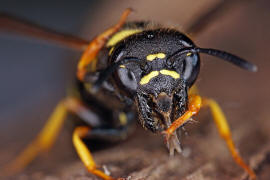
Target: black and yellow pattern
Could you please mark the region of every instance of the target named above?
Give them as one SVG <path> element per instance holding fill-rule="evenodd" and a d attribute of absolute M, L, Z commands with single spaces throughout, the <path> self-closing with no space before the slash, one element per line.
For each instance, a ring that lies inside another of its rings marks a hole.
<path fill-rule="evenodd" d="M 89 149 L 83 142 L 89 138 L 93 137 L 102 139 L 119 140 L 126 138 L 130 131 L 134 120 L 138 119 L 144 128 L 153 132 L 165 135 L 170 154 L 181 151 L 179 139 L 175 131 L 182 126 L 203 107 L 209 107 L 211 111 L 220 134 L 225 141 L 235 161 L 255 180 L 256 176 L 252 169 L 244 162 L 234 145 L 227 121 L 220 107 L 214 100 L 200 97 L 194 84 L 200 71 L 200 52 L 222 59 L 249 71 L 257 71 L 256 66 L 234 55 L 220 50 L 201 48 L 195 45 L 189 37 L 175 29 L 167 28 L 148 22 L 126 22 L 127 17 L 132 10 L 127 8 L 122 15 L 119 22 L 95 38 L 86 46 L 85 42 L 79 41 L 80 47 L 85 49 L 77 67 L 77 81 L 75 91 L 76 96 L 69 96 L 60 102 L 39 135 L 7 168 L 8 173 L 19 172 L 37 156 L 53 145 L 68 113 L 74 113 L 81 119 L 84 126 L 75 127 L 73 134 L 73 144 L 80 158 L 87 170 L 105 180 L 114 179 L 98 169 Z M 76 44 L 74 39 L 73 45 Z"/>

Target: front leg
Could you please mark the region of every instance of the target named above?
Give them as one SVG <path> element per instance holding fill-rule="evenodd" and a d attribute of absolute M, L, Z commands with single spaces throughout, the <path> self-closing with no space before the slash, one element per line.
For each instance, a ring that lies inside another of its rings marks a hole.
<path fill-rule="evenodd" d="M 256 176 L 253 170 L 245 163 L 243 159 L 238 152 L 236 148 L 232 139 L 230 129 L 224 114 L 221 109 L 217 102 L 212 99 L 204 98 L 203 97 L 203 101 L 200 96 L 191 94 L 189 97 L 189 102 L 188 109 L 183 115 L 173 122 L 173 123 L 167 130 L 163 132 L 165 134 L 167 142 L 168 141 L 170 141 L 172 137 L 171 136 L 175 131 L 177 129 L 186 123 L 193 115 L 197 114 L 200 109 L 200 107 L 209 107 L 211 111 L 213 118 L 218 130 L 220 135 L 225 141 L 232 156 L 236 163 L 246 171 L 249 175 L 251 179 L 256 179 Z"/>
<path fill-rule="evenodd" d="M 109 38 L 121 28 L 124 24 L 127 18 L 127 17 L 131 11 L 131 9 L 127 8 L 123 13 L 118 23 L 93 39 L 90 43 L 87 48 L 84 52 L 80 60 L 79 61 L 77 69 L 77 78 L 81 81 L 83 81 L 86 73 L 87 72 L 87 68 L 89 64 L 94 63 L 94 67 L 93 69 L 95 72 L 95 61 L 96 57 L 99 52 L 104 46 Z"/>
<path fill-rule="evenodd" d="M 194 115 L 198 113 L 202 104 L 202 101 L 200 96 L 196 95 L 190 95 L 189 98 L 188 110 L 180 117 L 172 123 L 170 127 L 165 131 L 163 133 L 165 134 L 166 138 L 166 140 L 169 140 L 172 134 L 180 127 L 184 124 Z"/>
<path fill-rule="evenodd" d="M 114 179 L 103 172 L 104 171 L 99 170 L 93 158 L 89 149 L 85 144 L 82 139 L 83 138 L 89 134 L 90 130 L 90 128 L 85 126 L 80 126 L 75 129 L 73 133 L 73 138 L 72 138 L 74 146 L 82 162 L 89 172 L 105 180 L 112 180 Z"/>

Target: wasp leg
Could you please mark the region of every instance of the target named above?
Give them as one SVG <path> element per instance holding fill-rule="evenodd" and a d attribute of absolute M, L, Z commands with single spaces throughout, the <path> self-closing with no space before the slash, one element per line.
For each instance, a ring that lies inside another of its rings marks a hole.
<path fill-rule="evenodd" d="M 106 30 L 106 31 L 99 35 L 91 41 L 87 48 L 84 52 L 80 60 L 79 61 L 77 69 L 77 76 L 79 80 L 83 81 L 87 70 L 86 70 L 88 65 L 91 63 L 93 63 L 93 67 L 95 68 L 96 61 L 96 57 L 99 51 L 103 48 L 110 36 L 117 32 L 123 25 L 125 22 L 127 18 L 127 17 L 131 11 L 131 9 L 126 9 L 123 13 L 118 23 L 112 27 Z"/>
<path fill-rule="evenodd" d="M 253 170 L 245 163 L 240 155 L 237 150 L 232 139 L 230 129 L 225 116 L 220 107 L 215 100 L 211 99 L 203 98 L 203 106 L 206 106 L 210 108 L 212 115 L 218 130 L 220 135 L 225 141 L 229 149 L 232 156 L 236 163 L 244 169 L 249 175 L 252 179 L 256 179 L 256 176 Z"/>
<path fill-rule="evenodd" d="M 175 120 L 165 132 L 163 132 L 166 136 L 167 142 L 170 137 L 175 131 L 177 129 L 188 121 L 191 117 L 199 112 L 202 102 L 201 97 L 197 95 L 192 94 L 189 96 L 189 100 L 188 109 L 182 116 Z"/>
<path fill-rule="evenodd" d="M 195 95 L 199 94 L 199 91 L 196 85 L 193 85 L 188 91 L 188 95 L 191 96 L 191 95 Z"/>
<path fill-rule="evenodd" d="M 66 118 L 68 111 L 77 112 L 81 105 L 80 105 L 78 100 L 70 97 L 63 100 L 59 102 L 51 116 L 49 118 L 47 122 L 44 127 L 38 135 L 35 140 L 34 140 L 27 146 L 25 150 L 20 153 L 10 164 L 6 166 L 5 173 L 7 176 L 18 173 L 22 170 L 38 156 L 39 154 L 49 150 L 51 148 L 55 141 L 57 137 Z"/>
<path fill-rule="evenodd" d="M 88 171 L 93 174 L 100 177 L 105 180 L 113 180 L 113 178 L 107 175 L 103 172 L 102 171 L 97 169 L 97 167 L 96 163 L 95 163 L 90 151 L 89 150 L 82 140 L 82 138 L 86 137 L 89 134 L 90 128 L 85 126 L 80 126 L 75 129 L 73 133 L 73 143 L 78 154 L 81 160 L 84 164 Z"/>

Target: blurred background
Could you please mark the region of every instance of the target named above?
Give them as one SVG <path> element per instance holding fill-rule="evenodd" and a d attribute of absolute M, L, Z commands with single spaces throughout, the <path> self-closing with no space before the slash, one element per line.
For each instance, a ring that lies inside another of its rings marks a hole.
<path fill-rule="evenodd" d="M 232 129 L 233 136 L 245 159 L 249 159 L 269 147 L 270 127 L 270 116 L 269 112 L 270 102 L 269 92 L 270 62 L 269 46 L 270 42 L 270 2 L 266 0 L 240 0 L 194 39 L 195 43 L 199 46 L 220 49 L 236 54 L 256 64 L 260 70 L 256 73 L 246 72 L 212 57 L 202 55 L 201 73 L 197 82 L 202 95 L 216 99 L 224 109 Z M 23 148 L 40 130 L 58 101 L 64 97 L 68 87 L 72 86 L 75 75 L 77 62 L 80 57 L 81 52 L 47 43 L 41 43 L 30 38 L 12 35 L 8 33 L 0 33 L 0 161 L 0 165 L 4 164 Z M 136 11 L 129 16 L 129 20 L 152 20 L 170 27 L 175 27 L 183 30 L 199 15 L 220 1 L 218 0 L 183 0 L 159 1 L 155 0 L 97 1 L 92 0 L 62 1 L 0 0 L 0 12 L 6 12 L 61 32 L 69 33 L 90 40 L 95 36 L 117 22 L 124 9 L 131 6 Z M 213 163 L 216 169 L 212 170 L 211 179 L 221 173 L 225 179 L 241 174 L 241 170 L 232 161 L 224 143 L 219 138 L 208 112 L 201 112 L 197 119 L 201 122 L 191 126 L 188 137 L 183 137 L 183 146 L 188 148 L 191 153 L 190 158 L 176 157 L 181 160 L 182 171 L 177 169 L 178 164 L 172 165 L 170 173 L 163 173 L 161 177 L 170 179 L 187 176 L 209 162 Z M 123 169 L 115 171 L 122 177 L 132 174 L 136 177 L 140 177 L 136 173 L 153 166 L 157 163 L 144 162 L 147 158 L 152 160 L 156 158 L 146 153 L 160 154 L 167 161 L 167 153 L 163 142 L 160 138 L 142 130 L 139 126 L 137 131 L 128 143 L 126 142 L 111 149 L 116 152 L 123 150 L 122 157 L 126 157 L 124 153 L 131 149 L 142 155 L 136 158 L 145 159 L 130 165 L 130 170 L 125 170 L 124 165 L 118 165 Z M 64 178 L 62 162 L 78 162 L 69 138 L 71 133 L 64 130 L 56 146 L 49 155 L 50 163 L 45 159 L 41 159 L 40 167 L 31 167 L 28 174 L 45 169 L 57 178 Z M 97 152 L 97 160 L 105 164 L 112 161 L 105 149 L 102 153 Z M 208 148 L 213 142 L 213 148 L 210 154 Z M 261 178 L 270 177 L 261 173 Z M 120 154 L 111 155 L 119 158 Z M 57 163 L 52 163 L 56 156 Z M 42 177 L 47 177 L 43 173 Z M 167 162 L 175 162 L 171 160 Z"/>

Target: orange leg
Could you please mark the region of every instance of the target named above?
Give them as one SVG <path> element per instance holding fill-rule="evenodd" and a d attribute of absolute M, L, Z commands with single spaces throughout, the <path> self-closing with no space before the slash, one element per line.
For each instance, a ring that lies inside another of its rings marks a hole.
<path fill-rule="evenodd" d="M 212 99 L 203 98 L 203 106 L 206 106 L 210 108 L 212 115 L 218 130 L 220 135 L 225 141 L 232 156 L 236 163 L 244 169 L 249 175 L 251 179 L 256 179 L 256 176 L 254 172 L 244 161 L 238 152 L 236 148 L 232 139 L 230 129 L 224 114 L 221 109 L 217 102 Z"/>
<path fill-rule="evenodd" d="M 122 27 L 125 22 L 127 18 L 127 17 L 131 11 L 131 9 L 126 9 L 123 13 L 118 23 L 101 34 L 99 35 L 91 41 L 87 48 L 84 52 L 79 62 L 77 69 L 77 76 L 79 80 L 83 81 L 84 79 L 84 77 L 87 71 L 87 67 L 92 61 L 94 64 L 94 61 L 99 51 L 103 48 L 110 36 L 111 36 L 115 33 Z"/>
<path fill-rule="evenodd" d="M 191 93 L 189 97 L 189 101 L 188 110 L 180 117 L 171 124 L 171 125 L 164 133 L 166 136 L 166 140 L 168 141 L 174 131 L 186 122 L 195 114 L 199 111 L 201 106 L 204 107 L 206 106 L 209 107 L 212 113 L 214 120 L 214 121 L 221 136 L 225 141 L 235 162 L 246 171 L 249 175 L 251 179 L 256 179 L 256 176 L 253 170 L 245 163 L 240 155 L 237 150 L 233 142 L 228 124 L 224 114 L 218 104 L 214 100 L 205 98 L 202 101 L 200 97 L 201 96 L 195 95 Z"/>
<path fill-rule="evenodd" d="M 201 102 L 201 97 L 197 95 L 190 95 L 189 98 L 189 102 L 188 109 L 183 115 L 173 122 L 169 128 L 164 132 L 163 132 L 166 136 L 167 141 L 173 133 L 173 132 L 190 119 L 193 115 L 197 114 L 200 109 L 202 101 Z"/>
<path fill-rule="evenodd" d="M 96 175 L 96 176 L 100 177 L 105 180 L 113 180 L 113 178 L 107 175 L 103 172 L 100 170 L 98 170 L 93 158 L 90 151 L 89 150 L 82 140 L 82 138 L 86 136 L 89 133 L 90 129 L 89 127 L 81 126 L 82 127 L 78 127 L 74 130 L 73 137 L 73 143 L 80 158 L 89 172 Z"/>

